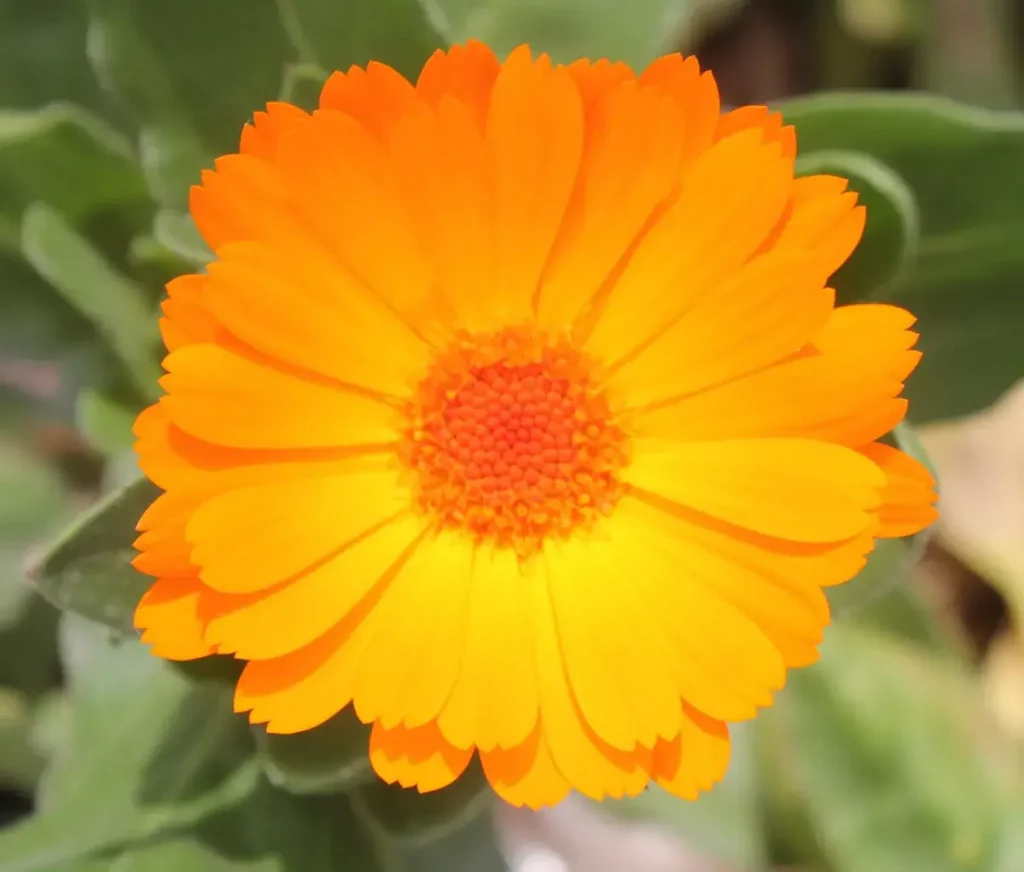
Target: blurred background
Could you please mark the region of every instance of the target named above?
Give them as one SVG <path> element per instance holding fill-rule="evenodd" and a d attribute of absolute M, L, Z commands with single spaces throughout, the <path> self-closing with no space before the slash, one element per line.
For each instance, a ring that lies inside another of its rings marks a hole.
<path fill-rule="evenodd" d="M 821 663 L 794 676 L 775 707 L 735 732 L 735 756 L 726 783 L 695 804 L 679 803 L 653 789 L 634 801 L 598 806 L 576 799 L 544 815 L 498 809 L 502 840 L 517 872 L 1024 872 L 1024 383 L 1024 272 L 1024 117 L 1014 114 L 972 115 L 972 129 L 1010 131 L 986 150 L 946 149 L 938 126 L 914 163 L 927 164 L 929 187 L 914 220 L 927 230 L 966 206 L 943 185 L 965 175 L 980 178 L 964 229 L 924 287 L 957 303 L 942 323 L 942 348 L 970 346 L 971 354 L 950 357 L 948 380 L 908 389 L 919 409 L 915 439 L 941 478 L 942 520 L 930 537 L 890 544 L 842 595 Z M 325 70 L 380 57 L 412 75 L 436 42 L 414 0 L 0 0 L 0 832 L 44 804 L 48 765 L 82 737 L 73 693 L 76 647 L 51 600 L 103 622 L 104 596 L 126 581 L 101 560 L 63 575 L 57 584 L 30 578 L 42 548 L 84 509 L 134 479 L 130 423 L 157 387 L 156 307 L 167 279 L 196 267 L 207 255 L 184 210 L 188 188 L 210 155 L 232 150 L 244 120 L 270 98 L 312 105 Z M 993 0 L 426 0 L 426 19 L 438 32 L 487 39 L 499 52 L 527 40 L 559 59 L 604 55 L 641 65 L 664 49 L 694 53 L 715 72 L 724 104 L 773 103 L 801 95 L 848 89 L 927 91 L 1001 113 L 1020 108 L 1024 74 L 1024 1 Z M 109 858 L 91 866 L 40 855 L 8 861 L 0 846 L 0 872 L 95 872 L 116 867 Z M 128 864 L 116 872 L 191 872 L 192 866 Z M 225 860 L 210 870 L 290 870 Z M 906 270 L 924 269 L 925 235 Z M 110 691 L 109 730 L 120 718 L 116 693 Z"/>

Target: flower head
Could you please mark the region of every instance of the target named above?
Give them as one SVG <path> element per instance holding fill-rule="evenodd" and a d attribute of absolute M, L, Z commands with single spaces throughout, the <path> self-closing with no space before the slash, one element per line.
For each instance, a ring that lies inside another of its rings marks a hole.
<path fill-rule="evenodd" d="M 435 53 L 414 85 L 379 63 L 331 76 L 315 113 L 273 103 L 243 130 L 239 153 L 221 158 L 192 193 L 192 213 L 216 257 L 205 272 L 172 280 L 161 328 L 168 348 L 163 398 L 137 420 L 138 452 L 145 473 L 165 491 L 141 519 L 136 567 L 156 577 L 135 618 L 155 654 L 175 660 L 227 653 L 248 661 L 237 685 L 235 708 L 277 733 L 309 730 L 349 705 L 372 728 L 369 756 L 383 779 L 431 791 L 456 779 L 475 753 L 497 794 L 516 804 L 554 804 L 574 788 L 593 797 L 634 795 L 652 780 L 679 796 L 694 797 L 721 777 L 728 762 L 728 722 L 749 719 L 783 685 L 786 669 L 812 663 L 830 613 L 822 588 L 853 577 L 878 537 L 909 535 L 933 520 L 934 484 L 921 464 L 879 440 L 905 416 L 902 384 L 919 359 L 909 313 L 888 305 L 836 306 L 827 282 L 860 240 L 865 214 L 843 179 L 821 175 L 794 179 L 794 131 L 761 106 L 721 113 L 715 82 L 692 58 L 664 56 L 640 74 L 604 61 L 559 66 L 520 47 L 502 63 L 480 43 Z"/>

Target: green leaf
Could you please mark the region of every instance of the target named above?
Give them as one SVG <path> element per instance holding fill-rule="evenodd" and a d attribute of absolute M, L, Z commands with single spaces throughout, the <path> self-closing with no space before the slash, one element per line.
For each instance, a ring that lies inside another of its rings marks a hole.
<path fill-rule="evenodd" d="M 62 99 L 105 112 L 111 108 L 88 66 L 85 49 L 87 20 L 81 4 L 64 0 L 34 0 L 27 2 L 4 0 L 0 5 L 0 106 L 33 108 L 57 99 Z"/>
<path fill-rule="evenodd" d="M 139 802 L 170 802 L 200 794 L 232 773 L 244 757 L 245 736 L 230 713 L 230 703 L 225 689 L 192 684 L 135 642 L 113 644 L 105 630 L 70 615 L 61 626 L 62 655 L 68 675 L 72 728 L 66 747 L 46 776 L 41 792 L 40 825 L 73 809 L 81 819 L 62 834 L 61 843 L 87 842 L 98 847 L 131 834 L 133 822 L 121 819 L 136 816 Z M 222 745 L 222 741 L 234 732 L 234 741 Z M 97 801 L 96 790 L 103 789 L 103 802 Z"/>
<path fill-rule="evenodd" d="M 35 698 L 53 689 L 60 680 L 60 666 L 55 641 L 58 614 L 51 605 L 40 596 L 30 591 L 20 610 L 17 620 L 5 628 L 0 635 L 0 685 L 15 688 L 30 697 Z"/>
<path fill-rule="evenodd" d="M 117 869 L 201 872 L 338 872 L 395 872 L 394 866 L 386 866 L 380 850 L 353 811 L 350 800 L 342 795 L 327 797 L 296 797 L 261 783 L 246 801 L 208 816 L 189 829 L 176 832 L 167 830 L 154 848 L 140 846 L 121 858 Z M 442 872 L 449 872 L 460 867 L 447 865 Z M 414 866 L 409 872 L 430 872 Z"/>
<path fill-rule="evenodd" d="M 955 640 L 936 622 L 933 608 L 923 595 L 919 585 L 915 585 L 909 571 L 920 557 L 921 546 L 915 537 L 910 539 L 893 539 L 879 540 L 870 556 L 866 567 L 848 583 L 826 589 L 834 620 L 843 623 L 851 622 L 896 636 L 942 656 L 957 656 L 961 654 Z"/>
<path fill-rule="evenodd" d="M 414 848 L 435 842 L 459 830 L 476 819 L 483 808 L 488 808 L 494 799 L 478 764 L 475 760 L 451 786 L 426 794 L 376 779 L 352 791 L 351 795 L 355 809 L 369 829 L 386 841 Z"/>
<path fill-rule="evenodd" d="M 251 794 L 255 783 L 251 766 L 246 776 L 243 764 L 252 753 L 244 723 L 232 714 L 229 694 L 223 687 L 193 684 L 134 642 L 113 646 L 103 630 L 80 620 L 65 620 L 62 637 L 72 713 L 71 733 L 40 787 L 38 816 L 0 835 L 0 865 L 8 872 L 59 871 L 102 851 L 114 850 L 127 842 L 148 840 L 164 829 L 183 826 Z"/>
<path fill-rule="evenodd" d="M 180 118 L 166 121 L 148 123 L 140 130 L 138 143 L 139 155 L 143 173 L 152 196 L 159 203 L 175 210 L 183 211 L 188 209 L 190 187 L 200 182 L 202 169 L 212 167 L 214 160 L 195 133 Z"/>
<path fill-rule="evenodd" d="M 631 820 L 660 825 L 679 835 L 686 843 L 701 853 L 737 869 L 758 869 L 764 867 L 768 860 L 758 804 L 758 788 L 751 727 L 745 723 L 730 727 L 732 754 L 728 771 L 722 782 L 692 802 L 681 800 L 653 785 L 636 797 L 617 801 L 609 800 L 598 804 L 598 810 Z"/>
<path fill-rule="evenodd" d="M 32 571 L 39 590 L 56 606 L 83 616 L 125 634 L 133 634 L 133 614 L 139 600 L 152 581 L 134 569 L 130 562 L 135 554 L 132 544 L 137 535 L 135 529 L 138 519 L 160 492 L 144 478 L 139 480 L 104 500 L 84 515 L 49 548 Z"/>
<path fill-rule="evenodd" d="M 131 449 L 125 449 L 107 457 L 103 470 L 100 483 L 100 495 L 105 496 L 122 490 L 135 482 L 142 475 L 137 456 Z"/>
<path fill-rule="evenodd" d="M 40 695 L 58 681 L 58 668 L 55 641 L 56 613 L 33 589 L 26 578 L 25 567 L 30 551 L 64 522 L 71 509 L 62 482 L 55 468 L 35 455 L 11 443 L 0 442 L 0 686 L 15 689 L 30 697 Z"/>
<path fill-rule="evenodd" d="M 988 872 L 1017 872 L 1024 863 L 1024 802 L 1018 789 L 1013 797 L 1005 803 L 1001 822 L 1000 833 L 994 859 Z"/>
<path fill-rule="evenodd" d="M 273 0 L 248 0 L 244 4 L 201 0 L 88 0 L 91 15 L 90 56 L 101 82 L 129 107 L 140 126 L 140 153 L 152 190 L 162 203 L 182 210 L 186 205 L 189 185 L 199 182 L 201 168 L 211 165 L 211 157 L 236 150 L 243 123 L 279 93 L 285 63 L 293 58 Z"/>
<path fill-rule="evenodd" d="M 287 66 L 282 87 L 281 97 L 283 101 L 291 103 L 311 112 L 318 108 L 320 94 L 328 73 L 318 65 L 307 63 L 299 63 Z"/>
<path fill-rule="evenodd" d="M 156 240 L 187 263 L 198 266 L 210 263 L 215 257 L 200 235 L 190 214 L 167 210 L 160 210 L 155 217 L 153 231 Z"/>
<path fill-rule="evenodd" d="M 791 100 L 780 107 L 788 120 L 796 125 L 802 154 L 828 149 L 861 152 L 888 166 L 911 189 L 920 217 L 920 240 L 916 265 L 904 282 L 881 289 L 874 297 L 908 307 L 917 317 L 923 361 L 908 383 L 911 421 L 919 423 L 961 416 L 989 406 L 1024 372 L 1024 344 L 1020 343 L 1019 324 L 1024 322 L 1024 248 L 1018 242 L 1024 235 L 1024 115 L 1014 112 L 996 113 L 969 108 L 941 98 L 907 94 L 830 94 Z"/>
<path fill-rule="evenodd" d="M 64 215 L 67 220 L 76 223 L 99 211 L 109 208 L 143 204 L 147 198 L 145 183 L 133 156 L 129 141 L 86 111 L 72 106 L 55 104 L 39 110 L 0 109 L 0 244 L 17 245 L 15 233 L 24 209 L 33 201 L 42 200 Z"/>
<path fill-rule="evenodd" d="M 61 753 L 65 752 L 71 737 L 73 725 L 73 714 L 68 696 L 64 688 L 53 690 L 42 696 L 36 701 L 32 714 L 31 743 L 46 759 L 50 759 Z"/>
<path fill-rule="evenodd" d="M 354 64 L 362 66 L 373 60 L 389 64 L 414 82 L 423 64 L 433 51 L 444 46 L 444 41 L 430 21 L 420 0 L 351 0 L 341 3 L 330 0 L 278 0 L 281 18 L 293 44 L 304 61 L 315 64 L 326 70 L 345 69 Z"/>
<path fill-rule="evenodd" d="M 150 872 L 172 870 L 195 872 L 335 872 L 339 867 L 354 872 L 383 872 L 376 847 L 345 797 L 295 797 L 274 788 L 259 778 L 259 768 L 253 764 L 251 737 L 243 719 L 233 715 L 229 688 L 219 682 L 195 683 L 169 664 L 149 655 L 137 642 L 113 645 L 99 628 L 76 619 L 64 625 L 63 642 L 70 683 L 71 732 L 41 789 L 41 812 L 21 825 L 0 833 L 0 864 L 6 872 Z"/>
<path fill-rule="evenodd" d="M 819 664 L 793 673 L 777 704 L 788 728 L 788 766 L 806 803 L 806 812 L 834 872 L 904 872 L 926 868 L 930 872 L 961 872 L 986 870 L 997 827 L 994 786 L 981 751 L 991 738 L 979 722 L 980 702 L 973 697 L 967 677 L 949 663 L 890 638 L 849 624 L 830 628 Z"/>
<path fill-rule="evenodd" d="M 920 221 L 913 193 L 901 177 L 884 164 L 865 154 L 840 151 L 815 151 L 801 157 L 797 163 L 797 175 L 824 174 L 836 175 L 850 180 L 849 189 L 858 193 L 858 202 L 866 206 L 868 219 L 862 240 L 851 258 L 839 271 L 831 282 L 837 292 L 837 302 L 842 304 L 884 294 L 893 288 L 898 288 L 907 278 L 916 260 L 920 231 Z"/>
<path fill-rule="evenodd" d="M 0 687 L 0 784 L 32 792 L 46 763 L 42 754 L 32 741 L 32 713 L 31 702 L 25 695 L 11 689 Z"/>
<path fill-rule="evenodd" d="M 76 425 L 91 446 L 102 453 L 111 456 L 130 448 L 133 442 L 132 430 L 136 413 L 108 395 L 93 389 L 85 389 L 79 394 L 76 404 Z"/>
<path fill-rule="evenodd" d="M 12 433 L 48 423 L 67 425 L 72 422 L 75 395 L 84 385 L 96 383 L 119 366 L 99 340 L 92 325 L 29 265 L 20 254 L 20 226 L 9 250 L 0 239 L 0 358 L 0 429 Z"/>
<path fill-rule="evenodd" d="M 626 62 L 639 69 L 681 40 L 691 22 L 696 4 L 691 0 L 635 0 L 624 15 L 622 0 L 524 0 L 514 3 L 497 0 L 433 0 L 447 22 L 446 33 L 454 43 L 472 37 L 487 42 L 500 56 L 522 43 L 529 43 L 534 50 L 548 52 L 556 62 L 570 62 L 580 57 L 605 57 Z"/>
<path fill-rule="evenodd" d="M 0 445 L 0 544 L 20 547 L 48 532 L 56 517 L 64 511 L 64 487 L 56 469 L 43 459 L 15 443 L 2 441 Z"/>
<path fill-rule="evenodd" d="M 158 391 L 157 380 L 161 375 L 156 358 L 157 342 L 157 320 L 151 312 L 141 288 L 113 268 L 89 242 L 75 231 L 59 213 L 43 203 L 35 203 L 26 210 L 22 227 L 22 249 L 27 260 L 80 312 L 91 321 L 123 364 L 143 397 L 154 397 Z"/>
<path fill-rule="evenodd" d="M 350 706 L 314 730 L 292 735 L 268 734 L 263 726 L 254 727 L 259 752 L 269 780 L 277 787 L 299 794 L 316 794 L 343 791 L 374 778 L 368 756 L 369 728 L 358 721 Z"/>

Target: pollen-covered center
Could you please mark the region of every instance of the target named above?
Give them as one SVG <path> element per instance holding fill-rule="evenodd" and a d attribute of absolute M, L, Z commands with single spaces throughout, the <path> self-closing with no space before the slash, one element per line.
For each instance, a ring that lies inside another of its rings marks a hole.
<path fill-rule="evenodd" d="M 611 511 L 621 492 L 617 474 L 626 460 L 624 433 L 611 423 L 605 394 L 593 380 L 588 362 L 565 342 L 551 342 L 529 330 L 507 330 L 495 335 L 464 337 L 437 360 L 419 389 L 406 442 L 407 462 L 416 472 L 420 505 L 443 525 L 467 529 L 477 538 L 513 548 L 524 557 L 537 550 L 548 537 L 566 535 Z"/>

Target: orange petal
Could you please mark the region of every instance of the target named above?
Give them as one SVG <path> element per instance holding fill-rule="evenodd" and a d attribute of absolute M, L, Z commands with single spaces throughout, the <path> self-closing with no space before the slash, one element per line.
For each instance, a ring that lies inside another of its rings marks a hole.
<path fill-rule="evenodd" d="M 757 439 L 675 443 L 644 439 L 635 441 L 633 462 L 625 469 L 624 479 L 634 486 L 690 508 L 762 534 L 806 542 L 838 542 L 871 528 L 885 478 L 876 466 L 851 449 L 829 443 L 799 439 Z"/>
<path fill-rule="evenodd" d="M 447 337 L 446 319 L 434 290 L 436 279 L 434 268 L 416 237 L 408 204 L 387 147 L 372 136 L 363 125 L 349 115 L 333 110 L 320 110 L 308 123 L 300 125 L 281 141 L 277 167 L 305 221 L 311 225 L 301 239 L 306 243 L 312 229 L 347 268 L 422 335 Z"/>
<path fill-rule="evenodd" d="M 190 188 L 190 211 L 204 240 L 215 251 L 228 242 L 244 240 L 287 240 L 301 234 L 289 201 L 289 190 L 272 164 L 250 154 L 233 154 L 217 159 L 214 171 L 204 170 L 201 184 Z M 301 128 L 303 124 L 297 122 L 296 127 Z"/>
<path fill-rule="evenodd" d="M 906 416 L 909 404 L 906 399 L 891 399 L 878 403 L 872 403 L 858 410 L 846 418 L 828 424 L 828 431 L 832 440 L 848 446 L 862 446 L 891 432 Z"/>
<path fill-rule="evenodd" d="M 143 596 L 135 611 L 134 624 L 141 632 L 141 642 L 151 645 L 151 654 L 170 660 L 183 661 L 196 659 L 213 654 L 214 650 L 203 640 L 203 626 L 197 614 L 197 608 L 203 587 L 196 577 L 181 578 L 164 578 L 156 581 Z"/>
<path fill-rule="evenodd" d="M 593 62 L 588 59 L 579 59 L 569 64 L 566 68 L 576 83 L 581 95 L 585 112 L 588 113 L 622 83 L 637 80 L 633 72 L 624 62 L 612 62 L 604 58 Z"/>
<path fill-rule="evenodd" d="M 234 336 L 275 359 L 361 387 L 406 397 L 429 363 L 429 347 L 377 297 L 368 291 L 334 258 L 313 242 L 299 251 L 249 243 L 232 243 L 221 248 L 220 259 L 209 267 L 206 289 L 207 308 Z"/>
<path fill-rule="evenodd" d="M 439 289 L 462 325 L 470 329 L 491 329 L 499 321 L 506 301 L 480 289 L 494 286 L 493 233 L 490 200 L 490 170 L 482 131 L 475 124 L 468 107 L 451 97 L 443 97 L 436 112 L 425 109 L 407 115 L 397 127 L 392 144 L 392 158 L 421 246 L 430 258 L 439 280 Z"/>
<path fill-rule="evenodd" d="M 753 128 L 761 130 L 766 141 L 777 142 L 782 146 L 784 155 L 794 159 L 796 155 L 796 134 L 793 125 L 784 125 L 782 113 L 770 112 L 766 106 L 752 105 L 732 110 L 721 115 L 716 128 L 715 139 L 721 139 L 739 131 Z"/>
<path fill-rule="evenodd" d="M 649 65 L 640 76 L 640 84 L 655 86 L 678 104 L 683 114 L 685 137 L 684 163 L 689 163 L 711 145 L 719 122 L 720 102 L 717 86 L 710 71 L 701 72 L 697 58 L 672 54 L 658 58 Z"/>
<path fill-rule="evenodd" d="M 552 807 L 566 798 L 572 787 L 555 765 L 542 730 L 538 725 L 525 742 L 512 748 L 495 748 L 490 751 L 480 751 L 480 757 L 484 773 L 496 794 L 506 802 L 516 807 L 525 806 L 535 810 L 545 806 Z"/>
<path fill-rule="evenodd" d="M 185 518 L 169 523 L 165 523 L 155 529 L 144 532 L 133 542 L 133 547 L 140 552 L 132 561 L 132 566 L 140 572 L 156 577 L 173 577 L 198 574 L 198 567 L 191 558 L 192 547 L 185 538 Z"/>
<path fill-rule="evenodd" d="M 873 460 L 886 475 L 887 483 L 882 493 L 883 502 L 878 511 L 881 526 L 876 535 L 886 538 L 904 537 L 919 532 L 938 518 L 938 513 L 934 505 L 938 498 L 933 477 L 924 465 L 906 453 L 886 444 L 874 443 L 861 449 L 861 453 Z"/>
<path fill-rule="evenodd" d="M 473 748 L 458 749 L 445 741 L 435 724 L 428 724 L 412 730 L 400 725 L 387 730 L 378 722 L 373 725 L 370 738 L 369 754 L 371 763 L 377 775 L 390 785 L 396 783 L 406 788 L 414 787 L 421 793 L 435 791 L 451 784 L 465 771 L 473 755 Z"/>
<path fill-rule="evenodd" d="M 706 150 L 687 171 L 681 193 L 639 241 L 627 265 L 612 286 L 597 321 L 585 343 L 587 351 L 610 364 L 618 361 L 657 335 L 687 309 L 731 275 L 753 254 L 781 215 L 791 185 L 793 161 L 784 157 L 778 144 L 764 144 L 759 131 L 747 131 L 732 135 Z"/>
<path fill-rule="evenodd" d="M 329 76 L 322 89 L 319 104 L 320 110 L 333 110 L 344 113 L 359 121 L 374 136 L 383 142 L 387 141 L 399 119 L 416 101 L 415 89 L 403 76 L 389 66 L 371 61 L 365 70 L 354 65 L 346 72 L 336 71 Z"/>
<path fill-rule="evenodd" d="M 392 443 L 397 437 L 397 411 L 381 399 L 332 383 L 308 380 L 241 355 L 215 344 L 201 344 L 178 349 L 163 362 L 169 374 L 160 380 L 168 395 L 161 400 L 172 422 L 195 437 L 233 448 L 284 448 L 375 445 Z"/>
<path fill-rule="evenodd" d="M 213 341 L 222 331 L 205 304 L 207 281 L 206 276 L 193 274 L 181 276 L 170 281 L 167 285 L 168 299 L 163 302 L 162 309 L 165 317 L 160 320 L 161 335 L 169 352 L 186 345 Z"/>
<path fill-rule="evenodd" d="M 887 353 L 912 348 L 918 336 L 908 329 L 916 320 L 912 314 L 903 308 L 888 304 L 874 303 L 861 303 L 836 308 L 823 328 L 813 341 L 815 347 L 824 353 L 868 347 L 873 351 L 877 348 Z M 905 369 L 902 361 L 894 360 L 894 369 L 891 373 L 894 377 L 905 378 L 913 369 Z"/>
<path fill-rule="evenodd" d="M 728 768 L 730 753 L 729 733 L 726 724 L 708 717 L 695 709 L 685 705 L 680 734 L 670 742 L 663 742 L 654 748 L 652 773 L 658 785 L 670 793 L 683 799 L 695 800 L 701 792 L 708 790 L 723 778 Z"/>
<path fill-rule="evenodd" d="M 191 499 L 185 501 L 181 499 L 180 492 L 175 494 L 163 493 L 146 509 L 136 525 L 136 529 L 140 531 L 150 531 L 167 524 L 174 524 L 184 520 L 190 513 L 195 504 Z"/>
<path fill-rule="evenodd" d="M 846 190 L 848 183 L 846 179 L 825 175 L 814 175 L 794 179 L 790 201 L 784 215 L 766 243 L 766 247 L 813 252 L 822 280 L 827 280 L 850 256 L 859 242 L 865 226 L 866 212 L 864 206 L 857 206 L 857 194 Z"/>
<path fill-rule="evenodd" d="M 416 83 L 416 90 L 426 102 L 437 107 L 445 96 L 453 97 L 466 106 L 478 128 L 482 131 L 485 125 L 493 87 L 501 68 L 499 60 L 488 46 L 476 40 L 468 40 L 465 45 L 453 45 L 447 51 L 439 49 L 427 60 Z"/>
<path fill-rule="evenodd" d="M 856 448 L 892 429 L 905 411 L 905 402 L 894 400 L 903 388 L 903 382 L 921 356 L 910 348 L 917 336 L 905 329 L 913 317 L 897 307 L 868 304 L 835 308 L 807 351 L 778 365 L 708 390 L 677 398 L 627 416 L 623 422 L 634 435 L 680 440 L 698 440 L 768 436 L 795 436 L 826 439 Z"/>
<path fill-rule="evenodd" d="M 253 122 L 246 124 L 243 128 L 240 144 L 240 153 L 252 155 L 271 162 L 275 157 L 278 140 L 296 120 L 307 117 L 307 113 L 294 105 L 282 102 L 272 102 L 267 104 L 266 111 L 255 113 Z"/>
<path fill-rule="evenodd" d="M 173 450 L 170 444 L 168 432 L 171 424 L 166 408 L 159 403 L 155 403 L 142 411 L 137 417 L 133 427 L 133 433 L 136 438 L 134 449 L 144 474 L 159 487 L 166 489 L 192 472 L 192 467 L 184 462 L 178 453 Z"/>
<path fill-rule="evenodd" d="M 683 139 L 682 121 L 677 106 L 654 88 L 639 88 L 634 81 L 629 81 L 596 98 L 588 114 L 585 147 L 579 178 L 559 237 L 541 281 L 537 303 L 537 319 L 542 327 L 561 330 L 571 325 L 586 303 L 594 296 L 649 221 L 657 206 L 669 196 L 677 177 Z"/>
<path fill-rule="evenodd" d="M 583 109 L 578 87 L 564 68 L 553 68 L 545 55 L 533 62 L 526 47 L 513 51 L 496 79 L 487 121 L 486 143 L 494 178 L 493 204 L 494 224 L 495 287 L 487 290 L 500 302 L 503 321 L 492 326 L 515 323 L 530 316 L 533 294 L 566 211 L 580 165 L 584 136 Z"/>
<path fill-rule="evenodd" d="M 755 258 L 698 300 L 675 323 L 612 374 L 607 381 L 610 390 L 619 395 L 626 406 L 634 407 L 696 392 L 762 369 L 792 354 L 793 350 L 802 347 L 824 326 L 832 310 L 835 295 L 822 287 L 807 258 L 775 252 Z"/>

